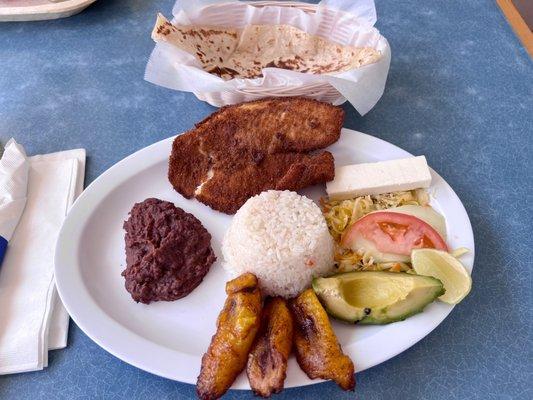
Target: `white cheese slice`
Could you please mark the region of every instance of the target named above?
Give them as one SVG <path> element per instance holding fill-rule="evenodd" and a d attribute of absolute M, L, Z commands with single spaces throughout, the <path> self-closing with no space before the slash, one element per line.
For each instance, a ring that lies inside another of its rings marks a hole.
<path fill-rule="evenodd" d="M 427 164 L 425 156 L 418 156 L 409 158 L 372 163 L 366 163 L 343 166 L 335 168 L 335 179 L 326 184 L 326 189 L 330 200 L 343 200 L 365 195 L 374 195 L 392 192 L 410 190 L 429 187 L 431 180 L 430 170 Z"/>

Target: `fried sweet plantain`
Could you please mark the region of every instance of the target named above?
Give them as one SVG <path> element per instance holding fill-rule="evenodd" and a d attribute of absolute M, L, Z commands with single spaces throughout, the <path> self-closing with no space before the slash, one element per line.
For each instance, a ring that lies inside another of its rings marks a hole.
<path fill-rule="evenodd" d="M 312 379 L 319 378 L 334 380 L 343 390 L 353 390 L 355 387 L 354 366 L 350 358 L 343 353 L 332 328 L 326 312 L 312 289 L 307 289 L 289 303 L 294 319 L 294 340 L 296 357 L 301 369 Z"/>
<path fill-rule="evenodd" d="M 293 338 L 293 323 L 292 316 L 288 307 L 286 300 L 278 297 L 267 299 L 263 311 L 261 323 L 261 327 L 248 358 L 247 369 L 247 373 L 250 385 L 255 394 L 264 397 L 269 397 L 274 393 L 279 393 L 283 388 L 284 381 L 286 377 L 287 363 L 291 351 Z"/>
<path fill-rule="evenodd" d="M 261 317 L 262 299 L 257 278 L 252 273 L 246 273 L 226 283 L 227 299 L 217 321 L 217 330 L 211 341 L 209 348 L 202 358 L 201 370 L 197 382 L 197 392 L 200 399 L 211 400 L 221 397 L 229 388 L 237 376 L 245 367 L 248 354 L 260 325 Z"/>

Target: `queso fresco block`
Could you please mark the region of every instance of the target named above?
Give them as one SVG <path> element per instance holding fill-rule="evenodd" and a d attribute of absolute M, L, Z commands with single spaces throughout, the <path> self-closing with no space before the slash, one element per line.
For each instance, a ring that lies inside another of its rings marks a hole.
<path fill-rule="evenodd" d="M 392 192 L 411 190 L 419 188 L 428 188 L 431 182 L 431 174 L 425 156 L 419 156 L 410 158 L 371 163 L 366 163 L 343 166 L 335 168 L 335 179 L 327 183 L 326 188 L 330 200 L 343 200 L 365 195 L 374 195 Z"/>

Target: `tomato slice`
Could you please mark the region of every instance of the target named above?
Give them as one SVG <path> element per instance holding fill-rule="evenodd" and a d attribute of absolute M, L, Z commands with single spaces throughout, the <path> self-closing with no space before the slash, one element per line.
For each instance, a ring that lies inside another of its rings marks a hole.
<path fill-rule="evenodd" d="M 342 246 L 355 250 L 359 250 L 358 244 L 371 242 L 378 251 L 385 253 L 409 256 L 413 249 L 422 248 L 432 248 L 445 251 L 448 251 L 446 243 L 437 231 L 427 223 L 420 219 L 411 215 L 392 212 L 381 211 L 368 214 L 361 218 L 351 225 L 345 233 L 341 242 Z"/>

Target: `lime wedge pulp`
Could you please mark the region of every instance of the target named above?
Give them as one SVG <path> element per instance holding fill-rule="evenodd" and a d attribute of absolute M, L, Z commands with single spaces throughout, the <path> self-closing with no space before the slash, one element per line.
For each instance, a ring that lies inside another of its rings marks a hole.
<path fill-rule="evenodd" d="M 467 296 L 471 289 L 472 284 L 472 280 L 469 273 L 458 259 L 446 252 L 433 249 L 414 249 L 411 255 L 413 269 L 418 275 L 430 276 L 438 279 L 443 283 L 446 293 L 438 299 L 449 304 L 457 304 Z"/>

